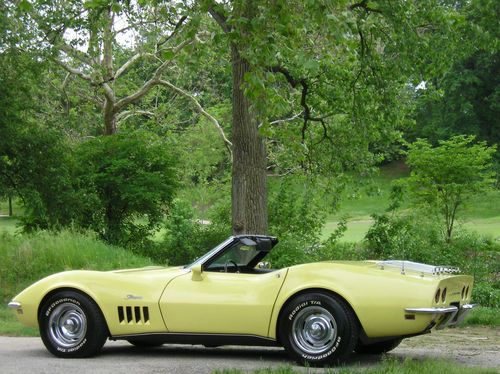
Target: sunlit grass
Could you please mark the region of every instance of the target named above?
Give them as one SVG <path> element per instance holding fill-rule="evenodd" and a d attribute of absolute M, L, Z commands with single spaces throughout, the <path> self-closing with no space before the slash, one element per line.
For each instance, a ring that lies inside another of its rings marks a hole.
<path fill-rule="evenodd" d="M 439 374 L 443 373 L 452 374 L 477 374 L 498 373 L 497 369 L 491 369 L 472 367 L 461 365 L 454 362 L 444 360 L 436 359 L 418 360 L 420 359 L 407 359 L 403 361 L 393 358 L 384 358 L 380 364 L 372 367 L 341 367 L 326 369 L 319 371 L 324 374 L 353 374 L 357 373 L 370 374 L 420 374 L 424 373 Z M 304 370 L 296 369 L 290 366 L 283 366 L 283 367 L 263 369 L 249 372 L 253 374 L 295 374 L 304 373 Z M 214 374 L 236 374 L 249 373 L 248 371 L 244 371 L 237 369 L 228 369 L 230 370 L 215 371 Z M 319 372 L 315 370 L 308 371 L 307 367 L 305 372 Z"/>

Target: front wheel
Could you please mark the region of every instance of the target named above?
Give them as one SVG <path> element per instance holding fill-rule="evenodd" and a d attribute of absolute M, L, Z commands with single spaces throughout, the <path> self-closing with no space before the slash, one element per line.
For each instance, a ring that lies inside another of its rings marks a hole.
<path fill-rule="evenodd" d="M 88 357 L 97 354 L 102 347 L 108 336 L 106 324 L 99 307 L 88 297 L 73 291 L 62 291 L 51 296 L 44 304 L 41 308 L 39 318 L 40 334 L 44 344 L 49 351 L 56 356 L 64 358 L 75 358 Z"/>
<path fill-rule="evenodd" d="M 315 366 L 323 366 L 336 364 L 344 360 L 353 350 L 358 337 L 358 325 L 355 317 L 344 301 L 337 297 L 319 292 L 312 292 L 297 296 L 286 305 L 281 314 L 279 324 L 279 334 L 280 340 L 288 354 L 300 364 Z"/>

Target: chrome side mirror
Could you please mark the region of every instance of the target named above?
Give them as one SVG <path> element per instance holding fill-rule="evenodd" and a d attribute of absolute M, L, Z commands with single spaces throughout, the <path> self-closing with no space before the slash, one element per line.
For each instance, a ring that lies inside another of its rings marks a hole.
<path fill-rule="evenodd" d="M 260 269 L 271 269 L 271 263 L 267 261 L 263 261 L 265 262 L 260 262 L 257 264 L 257 268 Z"/>
<path fill-rule="evenodd" d="M 196 264 L 198 265 L 194 265 L 191 269 L 192 275 L 192 280 L 195 281 L 201 281 L 203 280 L 202 271 L 202 265 L 200 264 Z"/>

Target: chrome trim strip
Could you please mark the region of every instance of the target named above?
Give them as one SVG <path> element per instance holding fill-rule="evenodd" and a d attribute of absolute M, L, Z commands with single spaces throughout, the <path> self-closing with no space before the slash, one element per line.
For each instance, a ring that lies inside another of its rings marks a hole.
<path fill-rule="evenodd" d="M 415 262 L 402 260 L 385 260 L 383 261 L 378 261 L 377 263 L 381 268 L 382 271 L 385 266 L 392 267 L 400 269 L 402 274 L 405 274 L 405 271 L 408 270 L 419 272 L 423 274 L 441 275 L 444 274 L 455 274 L 460 272 L 460 268 L 449 266 L 438 266 Z"/>
<path fill-rule="evenodd" d="M 15 309 L 20 309 L 22 307 L 21 303 L 14 301 L 10 301 L 12 302 L 9 302 L 7 306 L 10 308 Z"/>
<path fill-rule="evenodd" d="M 275 346 L 279 345 L 276 340 L 266 337 L 248 334 L 212 333 L 162 333 L 157 332 L 153 333 L 145 333 L 118 335 L 111 336 L 110 340 L 127 340 L 136 338 L 139 339 L 150 339 L 162 344 L 196 344 L 222 346 L 223 345 L 238 345 L 261 346 Z"/>
<path fill-rule="evenodd" d="M 413 313 L 434 314 L 444 314 L 456 312 L 458 311 L 458 308 L 454 306 L 450 306 L 452 307 L 440 308 L 436 307 L 420 308 L 405 308 L 405 312 L 409 313 Z"/>

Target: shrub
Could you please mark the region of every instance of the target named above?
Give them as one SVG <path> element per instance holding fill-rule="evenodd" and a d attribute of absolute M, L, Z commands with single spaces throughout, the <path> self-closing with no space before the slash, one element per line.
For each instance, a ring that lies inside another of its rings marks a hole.
<path fill-rule="evenodd" d="M 175 199 L 165 221 L 164 227 L 166 231 L 161 245 L 151 250 L 146 254 L 157 262 L 166 263 L 170 265 L 184 265 L 191 262 L 227 238 L 230 234 L 230 226 L 216 221 L 203 222 L 197 221 L 192 207 L 189 202 L 179 199 Z"/>
<path fill-rule="evenodd" d="M 498 282 L 496 285 L 484 282 L 476 282 L 473 289 L 473 301 L 483 306 L 495 308 L 500 308 L 500 288 Z"/>
<path fill-rule="evenodd" d="M 147 239 L 159 226 L 171 200 L 176 186 L 176 179 L 174 173 L 174 158 L 169 146 L 156 135 L 142 130 L 132 133 L 126 133 L 92 139 L 80 145 L 76 151 L 77 170 L 75 179 L 77 183 L 76 189 L 81 197 L 79 206 L 74 207 L 79 212 L 78 225 L 96 232 L 107 242 L 137 249 L 151 244 Z"/>
<path fill-rule="evenodd" d="M 365 237 L 365 249 L 363 254 L 366 258 L 377 259 L 393 258 L 420 262 L 437 265 L 459 266 L 463 273 L 473 275 L 475 279 L 475 285 L 473 293 L 473 301 L 489 307 L 499 307 L 500 289 L 500 283 L 498 276 L 500 249 L 500 244 L 471 232 L 463 230 L 458 230 L 453 240 L 449 241 L 441 235 L 437 225 L 433 220 L 418 214 L 403 216 L 384 214 L 374 216 L 375 221 Z"/>

